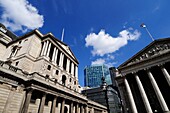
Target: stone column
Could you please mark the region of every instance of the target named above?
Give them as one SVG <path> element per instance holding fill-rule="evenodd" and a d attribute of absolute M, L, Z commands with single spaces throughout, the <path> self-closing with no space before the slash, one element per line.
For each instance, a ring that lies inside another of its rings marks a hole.
<path fill-rule="evenodd" d="M 94 108 L 91 108 L 91 113 L 94 113 Z"/>
<path fill-rule="evenodd" d="M 39 113 L 43 113 L 44 109 L 45 101 L 46 97 L 46 93 L 44 93 L 42 97 L 39 109 Z"/>
<path fill-rule="evenodd" d="M 51 113 L 55 113 L 56 105 L 57 97 L 55 96 L 53 100 Z"/>
<path fill-rule="evenodd" d="M 42 50 L 40 55 L 41 57 L 44 53 L 45 47 L 46 46 L 46 42 L 44 40 Z"/>
<path fill-rule="evenodd" d="M 43 54 L 44 57 L 47 53 L 47 50 L 49 42 L 48 40 L 47 40 Z"/>
<path fill-rule="evenodd" d="M 169 86 L 170 86 L 170 75 L 169 74 L 163 65 L 160 65 L 160 67 L 167 81 Z"/>
<path fill-rule="evenodd" d="M 81 105 L 81 109 L 80 113 L 84 113 L 84 107 L 85 106 Z"/>
<path fill-rule="evenodd" d="M 135 78 L 137 82 L 137 84 L 139 88 L 139 90 L 141 94 L 142 99 L 144 103 L 147 113 L 152 113 L 152 111 L 149 101 L 145 92 L 142 84 L 137 74 L 135 72 Z"/>
<path fill-rule="evenodd" d="M 61 103 L 58 103 L 58 107 L 57 111 L 59 112 L 56 113 L 60 113 L 61 111 Z"/>
<path fill-rule="evenodd" d="M 85 108 L 85 112 L 83 113 L 88 113 L 88 106 L 86 104 Z"/>
<path fill-rule="evenodd" d="M 147 73 L 153 87 L 157 97 L 162 108 L 164 112 L 167 111 L 169 111 L 168 106 L 167 106 L 162 94 L 161 93 L 161 92 L 152 74 L 148 69 L 147 72 Z"/>
<path fill-rule="evenodd" d="M 73 101 L 71 101 L 70 108 L 70 113 L 73 113 L 73 109 L 74 111 L 73 106 Z"/>
<path fill-rule="evenodd" d="M 59 60 L 59 66 L 62 67 L 62 61 L 63 63 L 62 56 L 63 58 L 63 53 L 60 53 L 60 60 L 59 58 L 60 62 Z"/>
<path fill-rule="evenodd" d="M 58 50 L 59 49 L 56 49 L 55 58 L 54 57 L 54 62 L 57 63 Z"/>
<path fill-rule="evenodd" d="M 65 98 L 64 100 L 63 98 L 61 108 L 61 113 L 64 113 L 65 102 Z"/>
<path fill-rule="evenodd" d="M 76 113 L 79 113 L 79 104 L 77 102 L 76 107 L 76 111 L 75 109 Z"/>
<path fill-rule="evenodd" d="M 71 74 L 74 75 L 74 63 L 72 61 L 71 68 Z"/>
<path fill-rule="evenodd" d="M 49 45 L 47 53 L 47 57 L 49 57 L 49 55 L 51 47 L 51 43 L 49 43 Z"/>
<path fill-rule="evenodd" d="M 56 48 L 55 46 L 53 53 L 52 60 L 53 63 L 55 61 L 54 58 L 55 60 Z"/>
<path fill-rule="evenodd" d="M 132 112 L 134 113 L 138 113 L 137 110 L 133 96 L 131 91 L 130 87 L 126 78 L 124 78 L 124 81 L 127 92 L 127 96 L 128 95 L 131 106 Z"/>
<path fill-rule="evenodd" d="M 67 60 L 66 71 L 69 72 L 69 69 L 70 61 L 67 57 Z"/>
<path fill-rule="evenodd" d="M 78 80 L 78 68 L 79 67 L 75 66 L 75 76 Z"/>
<path fill-rule="evenodd" d="M 28 109 L 30 102 L 33 90 L 31 89 L 30 88 L 27 92 L 26 97 L 23 108 L 22 113 L 27 113 L 28 111 Z"/>

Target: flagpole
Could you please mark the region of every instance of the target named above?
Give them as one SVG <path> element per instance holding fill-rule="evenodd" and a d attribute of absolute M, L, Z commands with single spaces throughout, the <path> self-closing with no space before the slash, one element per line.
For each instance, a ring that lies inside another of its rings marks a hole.
<path fill-rule="evenodd" d="M 145 28 L 145 29 L 149 35 L 153 42 L 154 40 L 154 39 L 149 31 L 144 23 L 143 22 L 140 26 L 143 28 Z"/>
<path fill-rule="evenodd" d="M 63 42 L 64 36 L 64 27 L 62 31 L 61 41 Z"/>
<path fill-rule="evenodd" d="M 145 28 L 146 30 L 152 40 L 153 42 L 154 40 L 154 39 L 148 30 L 146 26 Z"/>

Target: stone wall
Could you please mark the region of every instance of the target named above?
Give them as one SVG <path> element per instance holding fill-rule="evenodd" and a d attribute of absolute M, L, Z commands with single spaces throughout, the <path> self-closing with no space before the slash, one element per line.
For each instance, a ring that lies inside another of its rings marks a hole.
<path fill-rule="evenodd" d="M 4 46 L 4 45 L 0 43 L 0 60 L 1 60 L 5 59 L 3 57 L 6 50 L 6 46 Z"/>
<path fill-rule="evenodd" d="M 21 90 L 23 89 L 18 87 L 16 88 L 14 88 L 9 85 L 3 84 L 4 85 L 0 85 L 0 113 L 19 113 L 23 104 L 23 102 L 25 98 L 25 91 Z"/>

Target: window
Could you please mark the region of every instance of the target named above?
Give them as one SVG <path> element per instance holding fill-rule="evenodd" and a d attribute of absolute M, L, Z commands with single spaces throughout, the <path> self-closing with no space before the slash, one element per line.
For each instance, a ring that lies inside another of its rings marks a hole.
<path fill-rule="evenodd" d="M 49 70 L 51 70 L 51 66 L 49 64 L 47 68 Z"/>
<path fill-rule="evenodd" d="M 66 85 L 66 76 L 64 74 L 62 77 L 62 84 L 65 85 Z"/>
<path fill-rule="evenodd" d="M 24 42 L 28 41 L 28 39 L 25 39 Z"/>
<path fill-rule="evenodd" d="M 15 65 L 17 66 L 19 62 L 18 60 Z"/>
<path fill-rule="evenodd" d="M 12 47 L 11 51 L 10 58 L 14 56 L 16 56 L 16 55 L 18 51 L 21 47 L 19 47 L 16 45 Z"/>
<path fill-rule="evenodd" d="M 58 69 L 57 71 L 56 69 L 56 75 L 60 74 L 59 73 Z"/>
<path fill-rule="evenodd" d="M 72 81 L 71 77 L 70 79 L 70 83 Z"/>
<path fill-rule="evenodd" d="M 46 75 L 46 78 L 49 78 L 49 75 Z"/>
<path fill-rule="evenodd" d="M 20 45 L 22 41 L 19 41 L 19 43 Z"/>
<path fill-rule="evenodd" d="M 55 81 L 53 82 L 57 83 L 58 81 L 55 77 Z"/>

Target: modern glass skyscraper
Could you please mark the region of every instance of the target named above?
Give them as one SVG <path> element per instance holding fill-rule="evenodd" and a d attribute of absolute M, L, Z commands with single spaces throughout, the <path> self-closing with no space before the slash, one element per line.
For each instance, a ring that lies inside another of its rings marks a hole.
<path fill-rule="evenodd" d="M 93 65 L 91 66 L 86 66 L 84 70 L 84 82 L 85 86 L 90 87 L 99 87 L 102 83 L 101 79 L 103 75 L 104 77 L 105 75 L 106 81 L 107 84 L 109 84 L 107 85 L 112 84 L 110 75 L 109 70 L 109 68 L 105 65 Z"/>

